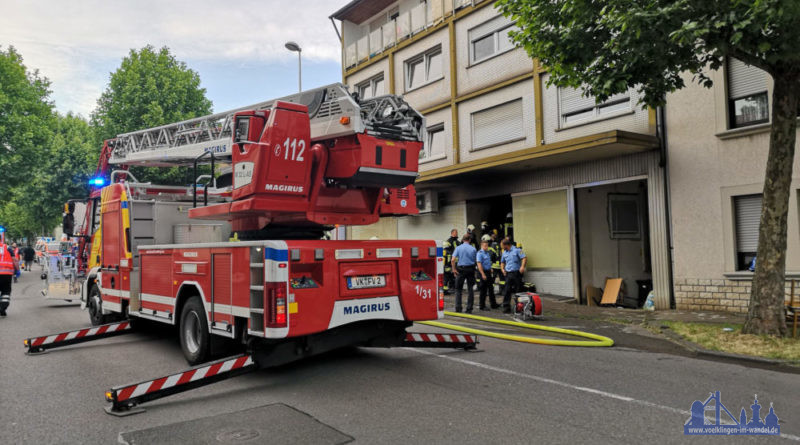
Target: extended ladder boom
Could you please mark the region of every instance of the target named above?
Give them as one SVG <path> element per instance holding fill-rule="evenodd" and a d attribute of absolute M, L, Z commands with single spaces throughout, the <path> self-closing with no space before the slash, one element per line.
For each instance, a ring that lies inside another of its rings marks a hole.
<path fill-rule="evenodd" d="M 114 148 L 109 163 L 115 164 L 155 166 L 168 166 L 192 163 L 198 156 L 206 152 L 213 152 L 216 159 L 226 161 L 231 157 L 233 118 L 235 113 L 244 110 L 268 110 L 277 100 L 296 103 L 308 106 L 311 128 L 311 141 L 319 141 L 348 135 L 365 133 L 400 140 L 422 140 L 425 126 L 420 126 L 421 116 L 398 97 L 389 95 L 358 102 L 340 82 L 326 86 L 228 111 L 119 135 L 108 143 Z"/>

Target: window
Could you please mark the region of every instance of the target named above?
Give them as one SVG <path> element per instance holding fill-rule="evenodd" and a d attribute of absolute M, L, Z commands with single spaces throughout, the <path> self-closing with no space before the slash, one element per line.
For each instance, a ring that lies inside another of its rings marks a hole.
<path fill-rule="evenodd" d="M 490 20 L 470 30 L 469 34 L 470 48 L 469 48 L 471 64 L 477 63 L 510 50 L 515 47 L 509 36 L 509 31 L 516 28 L 509 19 L 501 15 Z"/>
<path fill-rule="evenodd" d="M 583 89 L 567 88 L 558 88 L 561 122 L 562 127 L 585 121 L 596 119 L 609 115 L 632 110 L 631 105 L 630 92 L 614 95 L 598 105 L 594 96 L 588 96 L 584 95 Z"/>
<path fill-rule="evenodd" d="M 735 196 L 734 201 L 736 246 L 736 270 L 748 270 L 752 261 L 756 255 L 758 245 L 760 218 L 762 203 L 762 194 L 751 195 Z"/>
<path fill-rule="evenodd" d="M 769 107 L 767 91 L 766 73 L 760 69 L 746 64 L 738 59 L 730 58 L 727 65 L 729 122 L 730 128 L 737 128 L 762 123 L 769 122 Z"/>
<path fill-rule="evenodd" d="M 408 60 L 405 64 L 406 82 L 406 91 L 412 90 L 426 84 L 443 78 L 443 61 L 441 47 L 437 47 L 432 50 Z"/>
<path fill-rule="evenodd" d="M 628 194 L 608 193 L 608 209 L 607 213 L 608 217 L 609 233 L 611 239 L 641 239 L 641 224 L 642 220 L 640 212 L 640 203 L 638 194 Z"/>
<path fill-rule="evenodd" d="M 422 150 L 420 150 L 419 157 L 419 161 L 426 160 L 440 159 L 445 157 L 445 140 L 444 125 L 440 124 L 427 128 L 427 139 Z"/>
<path fill-rule="evenodd" d="M 385 94 L 384 85 L 385 83 L 383 73 L 357 85 L 356 90 L 360 99 L 368 99 Z"/>
<path fill-rule="evenodd" d="M 497 106 L 476 112 L 471 114 L 472 134 L 472 149 L 476 150 L 524 138 L 523 109 L 521 98 Z"/>

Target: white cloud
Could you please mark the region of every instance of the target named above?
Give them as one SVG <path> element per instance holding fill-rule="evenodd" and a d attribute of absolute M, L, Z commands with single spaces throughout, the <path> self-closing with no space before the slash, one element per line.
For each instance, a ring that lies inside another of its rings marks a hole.
<path fill-rule="evenodd" d="M 304 60 L 331 61 L 338 62 L 340 58 L 340 44 L 328 16 L 345 4 L 348 0 L 276 0 L 268 1 L 240 0 L 233 2 L 198 0 L 151 0 L 135 1 L 113 0 L 0 0 L 0 44 L 16 46 L 29 68 L 37 68 L 53 82 L 54 95 L 59 110 L 73 110 L 87 116 L 106 84 L 109 71 L 113 70 L 130 49 L 150 44 L 156 47 L 167 46 L 181 60 L 193 59 L 223 64 L 239 62 L 270 62 L 295 57 L 284 46 L 285 41 L 294 40 L 302 46 Z"/>

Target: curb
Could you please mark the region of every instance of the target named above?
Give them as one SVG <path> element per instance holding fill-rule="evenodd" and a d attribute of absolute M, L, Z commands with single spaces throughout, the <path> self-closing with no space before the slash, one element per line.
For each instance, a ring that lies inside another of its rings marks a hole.
<path fill-rule="evenodd" d="M 671 341 L 682 346 L 686 349 L 695 354 L 719 358 L 725 358 L 729 359 L 776 366 L 787 366 L 800 370 L 798 363 L 787 360 L 765 358 L 725 352 L 709 350 L 695 343 L 688 341 L 667 327 L 659 325 L 660 332 Z"/>

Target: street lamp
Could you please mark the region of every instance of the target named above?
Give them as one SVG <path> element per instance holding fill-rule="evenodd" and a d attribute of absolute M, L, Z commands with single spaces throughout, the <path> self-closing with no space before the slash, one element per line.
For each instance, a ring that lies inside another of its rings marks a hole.
<path fill-rule="evenodd" d="M 285 47 L 289 50 L 298 53 L 298 91 L 302 93 L 302 85 L 301 76 L 302 70 L 301 59 L 301 55 L 302 49 L 296 42 L 290 41 L 285 43 Z"/>

